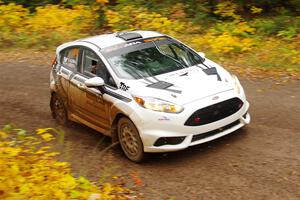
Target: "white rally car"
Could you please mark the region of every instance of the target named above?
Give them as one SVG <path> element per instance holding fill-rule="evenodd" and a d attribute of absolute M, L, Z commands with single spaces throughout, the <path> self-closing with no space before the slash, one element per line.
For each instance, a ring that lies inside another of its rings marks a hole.
<path fill-rule="evenodd" d="M 133 31 L 127 32 L 108 34 L 82 39 L 63 44 L 57 48 L 56 55 L 50 77 L 51 97 L 50 105 L 53 117 L 62 125 L 69 120 L 84 124 L 104 134 L 112 137 L 113 142 L 119 141 L 126 156 L 132 161 L 139 162 L 144 158 L 146 152 L 167 152 L 180 150 L 195 145 L 213 140 L 228 134 L 242 127 L 250 122 L 250 116 L 248 112 L 249 104 L 246 99 L 244 91 L 237 77 L 231 74 L 217 64 L 205 57 L 203 53 L 198 53 L 189 47 L 169 36 L 151 31 Z"/>

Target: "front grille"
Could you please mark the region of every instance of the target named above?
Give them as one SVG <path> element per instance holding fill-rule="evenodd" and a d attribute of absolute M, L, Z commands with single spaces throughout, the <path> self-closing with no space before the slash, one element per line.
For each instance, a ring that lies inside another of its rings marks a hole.
<path fill-rule="evenodd" d="M 235 113 L 243 106 L 243 102 L 238 98 L 232 98 L 204 108 L 198 110 L 191 115 L 185 123 L 184 125 L 189 126 L 198 126 L 207 124 L 220 120 L 229 116 Z"/>
<path fill-rule="evenodd" d="M 235 126 L 239 124 L 241 122 L 238 120 L 236 121 L 234 121 L 234 122 L 227 125 L 221 128 L 211 131 L 204 133 L 198 134 L 193 136 L 192 141 L 193 142 L 209 137 L 215 135 L 219 133 Z"/>

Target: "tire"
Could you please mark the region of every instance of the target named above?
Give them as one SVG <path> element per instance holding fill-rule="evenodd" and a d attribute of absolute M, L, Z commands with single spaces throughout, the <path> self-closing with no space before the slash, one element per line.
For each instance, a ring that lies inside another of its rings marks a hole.
<path fill-rule="evenodd" d="M 66 108 L 63 100 L 60 96 L 55 93 L 51 96 L 51 98 L 50 105 L 53 118 L 61 125 L 65 125 L 69 122 L 67 113 L 67 109 Z"/>
<path fill-rule="evenodd" d="M 132 161 L 137 162 L 137 163 L 143 161 L 145 157 L 144 149 L 143 144 L 140 138 L 139 133 L 136 127 L 133 123 L 132 121 L 125 117 L 122 117 L 118 122 L 118 136 L 121 147 L 126 157 Z"/>

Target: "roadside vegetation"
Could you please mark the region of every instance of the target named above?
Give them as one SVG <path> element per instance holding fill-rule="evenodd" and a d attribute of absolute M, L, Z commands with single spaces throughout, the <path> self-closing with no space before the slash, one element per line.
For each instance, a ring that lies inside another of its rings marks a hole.
<path fill-rule="evenodd" d="M 0 7 L 0 43 L 2 51 L 13 48 L 31 48 L 52 50 L 58 45 L 64 42 L 93 35 L 115 31 L 142 29 L 159 31 L 170 35 L 179 38 L 199 51 L 205 52 L 209 58 L 225 63 L 227 67 L 243 71 L 261 69 L 274 72 L 286 72 L 293 76 L 296 72 L 300 71 L 300 0 L 291 0 L 287 1 L 279 0 L 248 1 L 232 0 L 219 1 L 215 0 L 201 1 L 190 0 L 186 1 L 178 0 L 159 1 L 133 0 L 86 0 L 82 1 L 74 0 L 52 0 L 34 1 L 12 0 L 2 0 Z"/>
<path fill-rule="evenodd" d="M 6 125 L 0 132 L 0 164 L 1 168 L 0 173 L 0 199 L 84 199 L 97 200 L 95 199 L 108 200 L 116 200 L 135 199 L 130 190 L 124 188 L 116 184 L 91 182 L 82 176 L 76 177 L 72 174 L 69 164 L 66 162 L 58 161 L 57 157 L 60 153 L 52 151 L 52 141 L 61 142 L 64 136 L 63 133 L 51 128 L 39 129 L 33 133 L 20 129 L 16 128 L 12 125 Z"/>

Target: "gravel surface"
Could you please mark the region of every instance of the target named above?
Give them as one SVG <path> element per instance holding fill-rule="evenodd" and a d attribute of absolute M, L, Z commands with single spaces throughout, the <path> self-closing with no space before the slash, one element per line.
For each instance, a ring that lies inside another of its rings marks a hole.
<path fill-rule="evenodd" d="M 291 81 L 283 85 L 278 85 L 267 79 L 241 79 L 251 106 L 252 123 L 248 126 L 218 140 L 173 153 L 152 155 L 147 161 L 141 164 L 132 163 L 125 158 L 118 146 L 104 153 L 102 151 L 110 145 L 110 139 L 83 125 L 73 124 L 67 127 L 58 126 L 51 117 L 49 107 L 49 77 L 50 65 L 28 59 L 17 60 L 1 58 L 0 62 L 1 66 L 0 77 L 0 127 L 12 122 L 21 128 L 32 130 L 42 127 L 52 127 L 64 130 L 66 135 L 63 144 L 57 144 L 56 148 L 62 152 L 60 159 L 70 162 L 75 174 L 86 176 L 93 180 L 103 179 L 120 183 L 134 190 L 145 199 L 153 200 L 160 199 L 174 199 L 178 200 L 193 199 L 207 199 L 211 200 L 230 199 L 247 199 L 263 200 L 270 199 L 275 200 L 300 199 L 300 81 Z"/>

